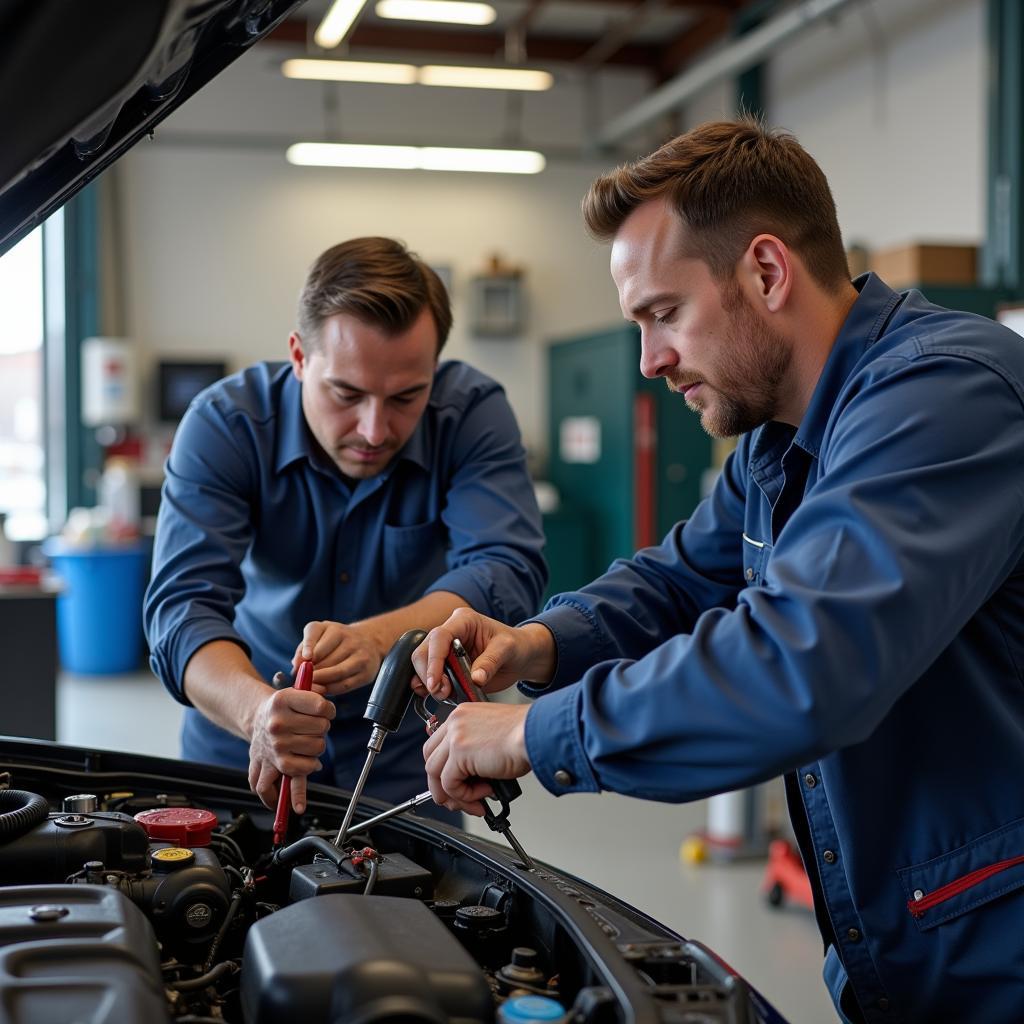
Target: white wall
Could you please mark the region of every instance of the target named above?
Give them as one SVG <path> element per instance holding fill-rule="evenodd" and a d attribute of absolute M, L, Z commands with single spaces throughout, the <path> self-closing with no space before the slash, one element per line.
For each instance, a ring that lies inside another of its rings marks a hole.
<path fill-rule="evenodd" d="M 235 368 L 261 358 L 284 358 L 299 289 L 309 264 L 325 248 L 347 238 L 374 233 L 400 238 L 430 263 L 452 268 L 455 325 L 445 354 L 470 361 L 504 382 L 531 452 L 542 454 L 546 446 L 546 341 L 622 320 L 607 268 L 608 250 L 586 237 L 578 206 L 587 186 L 609 163 L 558 159 L 565 146 L 578 147 L 583 135 L 584 87 L 578 78 L 562 73 L 552 93 L 524 96 L 521 120 L 509 115 L 509 99 L 495 92 L 397 87 L 333 86 L 340 108 L 334 121 L 350 140 L 391 142 L 437 141 L 466 145 L 508 143 L 507 130 L 520 123 L 526 143 L 555 150 L 546 170 L 537 176 L 294 168 L 283 159 L 286 141 L 324 138 L 323 85 L 283 80 L 278 68 L 287 48 L 257 47 L 165 122 L 153 143 L 139 145 L 117 167 L 125 264 L 125 330 L 139 342 L 145 364 L 157 356 L 224 354 Z M 524 269 L 529 321 L 521 339 L 475 340 L 469 331 L 468 282 L 494 253 Z M 598 82 L 601 107 L 613 113 L 642 93 L 645 76 L 618 72 Z"/>
<path fill-rule="evenodd" d="M 615 323 L 621 318 L 607 270 L 607 248 L 587 239 L 577 210 L 586 186 L 611 163 L 566 158 L 584 139 L 586 95 L 581 78 L 563 71 L 552 93 L 524 96 L 518 117 L 502 94 L 416 87 L 332 86 L 339 109 L 324 112 L 322 84 L 283 81 L 278 62 L 293 51 L 267 45 L 253 50 L 163 124 L 154 143 L 141 144 L 116 168 L 123 205 L 125 330 L 140 342 L 143 355 L 224 354 L 234 366 L 283 355 L 299 287 L 309 262 L 324 248 L 344 238 L 370 233 L 398 236 L 430 262 L 453 268 L 456 323 L 447 352 L 476 364 L 505 383 L 529 447 L 538 454 L 546 448 L 545 344 L 549 339 Z M 766 86 L 769 120 L 792 129 L 822 165 L 833 185 L 845 238 L 878 247 L 913 239 L 981 239 L 984 221 L 984 0 L 873 0 L 866 21 L 863 4 L 787 45 L 768 65 Z M 284 142 L 336 131 L 356 140 L 499 144 L 516 128 L 526 142 L 555 153 L 545 173 L 532 177 L 291 168 L 283 158 Z M 467 328 L 467 282 L 494 252 L 525 268 L 530 311 L 525 337 L 508 341 L 475 341 Z M 641 96 L 645 82 L 639 74 L 615 72 L 597 81 L 601 116 L 611 116 Z M 727 81 L 694 98 L 680 119 L 685 126 L 731 113 L 734 91 Z"/>
<path fill-rule="evenodd" d="M 919 240 L 981 241 L 985 228 L 986 77 L 985 0 L 875 0 L 868 4 L 855 4 L 835 23 L 820 23 L 769 63 L 766 86 L 769 120 L 790 129 L 819 162 L 831 183 L 846 244 L 860 241 L 872 248 Z"/>

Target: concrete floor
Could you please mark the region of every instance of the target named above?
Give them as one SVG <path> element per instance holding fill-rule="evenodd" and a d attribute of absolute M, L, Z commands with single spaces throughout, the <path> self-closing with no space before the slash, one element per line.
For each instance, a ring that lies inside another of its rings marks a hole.
<path fill-rule="evenodd" d="M 600 887 L 645 912 L 686 937 L 700 940 L 741 973 L 793 1024 L 816 1024 L 837 1019 L 820 978 L 821 948 L 811 913 L 797 908 L 769 909 L 759 891 L 763 863 L 689 865 L 679 861 L 680 841 L 706 824 L 704 803 L 676 806 L 629 799 L 613 794 L 583 795 L 557 800 L 527 776 L 524 782 L 524 797 L 512 811 L 514 833 L 529 853 Z M 176 758 L 181 710 L 149 673 L 110 677 L 61 675 L 58 685 L 58 741 Z M 490 835 L 481 821 L 473 820 L 469 830 Z"/>

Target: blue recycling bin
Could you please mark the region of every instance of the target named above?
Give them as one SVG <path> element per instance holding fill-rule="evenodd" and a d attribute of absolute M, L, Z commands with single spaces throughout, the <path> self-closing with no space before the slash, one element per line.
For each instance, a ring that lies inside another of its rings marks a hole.
<path fill-rule="evenodd" d="M 103 675 L 135 671 L 139 667 L 142 650 L 142 605 L 150 546 L 143 543 L 94 548 L 72 548 L 53 537 L 45 543 L 43 549 L 63 584 L 57 603 L 57 623 L 58 645 L 62 667 L 73 673 Z"/>

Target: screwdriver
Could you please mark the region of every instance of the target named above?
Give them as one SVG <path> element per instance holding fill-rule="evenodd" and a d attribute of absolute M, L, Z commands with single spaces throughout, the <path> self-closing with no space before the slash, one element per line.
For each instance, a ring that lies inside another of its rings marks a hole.
<path fill-rule="evenodd" d="M 341 847 L 348 832 L 354 812 L 375 757 L 381 751 L 386 735 L 398 729 L 413 697 L 412 683 L 415 673 L 411 659 L 412 653 L 426 637 L 426 630 L 413 629 L 402 634 L 386 655 L 377 676 L 363 717 L 374 724 L 367 747 L 368 755 L 353 792 L 341 826 L 334 841 L 335 847 Z"/>
<path fill-rule="evenodd" d="M 451 703 L 441 705 L 442 710 L 438 716 L 440 720 L 446 718 L 453 706 L 467 702 L 489 702 L 487 694 L 472 681 L 470 662 L 461 641 L 456 637 L 445 661 L 445 672 L 452 685 Z M 516 779 L 506 780 L 486 780 L 493 790 L 494 798 L 501 806 L 500 814 L 495 814 L 487 802 L 489 798 L 483 798 L 484 819 L 489 828 L 502 834 L 527 869 L 533 869 L 535 864 L 512 833 L 508 817 L 510 803 L 523 793 Z"/>
<path fill-rule="evenodd" d="M 283 775 L 280 784 L 279 796 L 273 825 L 274 845 L 280 845 L 287 834 L 291 804 L 290 793 L 291 778 Z M 312 685 L 313 665 L 311 661 L 304 661 L 300 664 L 293 688 L 303 691 L 309 691 Z"/>
<path fill-rule="evenodd" d="M 352 834 L 356 834 L 405 812 L 416 808 L 432 800 L 432 795 L 429 791 L 425 791 L 385 811 L 351 827 Z"/>

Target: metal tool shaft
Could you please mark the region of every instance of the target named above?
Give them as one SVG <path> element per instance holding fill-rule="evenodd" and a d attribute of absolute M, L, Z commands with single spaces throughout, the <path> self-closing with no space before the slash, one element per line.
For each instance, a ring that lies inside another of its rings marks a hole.
<path fill-rule="evenodd" d="M 350 827 L 350 830 L 354 835 L 391 818 L 420 806 L 430 801 L 432 797 L 428 790 L 377 815 Z"/>
<path fill-rule="evenodd" d="M 334 841 L 334 845 L 340 848 L 347 834 L 356 806 L 361 795 L 374 760 L 381 748 L 386 731 L 379 727 L 375 726 L 371 735 L 371 739 L 368 745 L 368 755 L 354 789 L 340 829 Z"/>
<path fill-rule="evenodd" d="M 520 858 L 523 864 L 527 869 L 532 870 L 535 868 L 535 864 L 515 837 L 510 828 L 500 830 L 502 834 L 514 851 Z"/>

